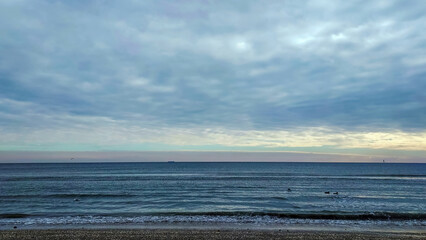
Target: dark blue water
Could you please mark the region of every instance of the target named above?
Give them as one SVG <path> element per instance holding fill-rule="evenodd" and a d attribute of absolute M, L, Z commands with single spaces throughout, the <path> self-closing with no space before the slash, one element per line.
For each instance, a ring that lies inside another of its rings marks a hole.
<path fill-rule="evenodd" d="M 0 225 L 21 224 L 28 225 L 71 224 L 185 222 L 254 223 L 258 224 L 283 223 L 294 221 L 373 221 L 382 222 L 393 221 L 426 226 L 426 164 L 373 164 L 351 163 L 76 163 L 72 164 L 0 164 Z"/>

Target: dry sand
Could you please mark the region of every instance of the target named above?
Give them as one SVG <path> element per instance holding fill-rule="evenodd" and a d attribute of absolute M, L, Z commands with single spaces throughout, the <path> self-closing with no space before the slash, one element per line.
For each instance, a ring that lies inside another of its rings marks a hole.
<path fill-rule="evenodd" d="M 316 231 L 258 230 L 201 230 L 179 229 L 93 229 L 89 230 L 81 229 L 54 229 L 50 230 L 6 230 L 0 231 L 0 240 L 17 239 L 58 239 L 65 240 L 70 239 L 74 240 L 79 239 L 136 239 L 426 239 L 426 233 L 403 233 L 355 232 Z"/>

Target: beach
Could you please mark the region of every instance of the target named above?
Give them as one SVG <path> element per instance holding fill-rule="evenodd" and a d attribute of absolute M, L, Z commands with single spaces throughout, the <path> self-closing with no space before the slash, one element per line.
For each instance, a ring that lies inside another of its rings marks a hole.
<path fill-rule="evenodd" d="M 233 230 L 210 229 L 206 230 L 200 229 L 46 229 L 33 230 L 6 230 L 0 231 L 0 239 L 6 240 L 13 239 L 48 239 L 46 240 L 55 239 L 69 240 L 82 239 L 92 239 L 96 240 L 109 239 L 378 239 L 426 239 L 426 234 L 418 232 L 395 232 L 391 233 L 381 232 L 361 232 L 329 231 L 325 230 L 317 231 L 311 231 L 271 230 L 243 230 L 239 229 Z"/>

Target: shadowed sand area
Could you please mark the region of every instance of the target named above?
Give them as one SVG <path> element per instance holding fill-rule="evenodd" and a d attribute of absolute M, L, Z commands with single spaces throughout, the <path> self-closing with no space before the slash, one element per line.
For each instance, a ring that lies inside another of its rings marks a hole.
<path fill-rule="evenodd" d="M 152 239 L 426 239 L 426 233 L 392 233 L 370 232 L 363 233 L 359 232 L 312 231 L 262 230 L 199 230 L 177 229 L 114 229 L 91 230 L 77 229 L 57 229 L 53 230 L 6 230 L 0 231 L 0 239 L 6 240 L 11 239 L 74 239 Z"/>

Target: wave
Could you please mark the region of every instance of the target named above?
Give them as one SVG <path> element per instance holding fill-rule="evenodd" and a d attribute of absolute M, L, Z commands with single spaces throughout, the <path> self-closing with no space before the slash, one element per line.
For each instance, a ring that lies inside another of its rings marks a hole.
<path fill-rule="evenodd" d="M 0 214 L 0 219 L 3 218 L 9 219 L 10 218 L 24 218 L 32 216 L 28 214 L 14 213 L 10 213 L 8 214 Z"/>
<path fill-rule="evenodd" d="M 245 216 L 254 217 L 263 216 L 279 218 L 311 219 L 317 219 L 340 220 L 426 220 L 426 213 L 404 213 L 386 212 L 364 213 L 359 214 L 338 212 L 333 213 L 329 212 L 311 213 L 285 213 L 263 212 L 202 212 L 198 213 L 168 213 L 164 215 L 178 215 L 201 216 Z"/>
<path fill-rule="evenodd" d="M 25 194 L 9 195 L 1 196 L 0 194 L 0 198 L 8 199 L 17 198 L 32 198 L 36 197 L 41 198 L 75 198 L 92 197 L 90 198 L 105 197 L 113 198 L 115 197 L 119 198 L 124 197 L 134 197 L 139 195 L 131 194 L 125 194 L 127 193 L 119 194 L 108 194 L 98 193 L 90 194 L 84 193 L 78 194 L 80 193 L 70 194 L 64 193 L 62 194 L 42 194 L 38 195 L 34 194 Z"/>
<path fill-rule="evenodd" d="M 408 175 L 400 174 L 368 174 L 346 175 L 300 175 L 287 175 L 289 174 L 273 175 L 268 174 L 266 175 L 210 175 L 205 175 L 133 175 L 129 176 L 127 175 L 105 176 L 87 175 L 81 176 L 77 175 L 73 176 L 38 176 L 16 177 L 0 177 L 0 180 L 13 182 L 26 181 L 73 181 L 94 181 L 98 182 L 109 181 L 146 181 L 159 180 L 163 181 L 181 179 L 179 180 L 198 181 L 212 181 L 210 180 L 218 181 L 241 180 L 287 180 L 303 178 L 304 179 L 311 179 L 311 178 L 320 180 L 323 179 L 346 179 L 369 180 L 409 180 L 413 179 L 424 180 L 426 179 L 426 175 L 421 174 L 417 175 L 407 174 Z"/>
<path fill-rule="evenodd" d="M 406 213 L 384 212 L 364 213 L 356 214 L 352 213 L 336 212 L 300 213 L 290 213 L 268 212 L 160 212 L 156 213 L 143 214 L 133 213 L 121 213 L 109 214 L 87 215 L 83 215 L 67 216 L 71 217 L 83 218 L 87 217 L 94 218 L 98 217 L 102 218 L 107 217 L 130 218 L 142 218 L 140 217 L 155 219 L 175 218 L 179 217 L 191 219 L 192 218 L 196 219 L 199 217 L 207 217 L 218 218 L 222 217 L 239 218 L 256 218 L 263 217 L 279 219 L 310 219 L 333 220 L 415 220 L 426 221 L 426 213 Z M 6 214 L 0 214 L 0 219 L 41 217 L 41 215 L 34 215 L 19 213 L 8 213 Z M 52 217 L 65 217 L 63 216 L 49 216 Z"/>
<path fill-rule="evenodd" d="M 283 200 L 288 200 L 288 198 L 279 196 L 274 196 L 276 197 L 272 197 L 272 199 Z"/>
<path fill-rule="evenodd" d="M 388 177 L 426 177 L 426 175 L 424 174 L 359 174 L 355 175 L 336 175 L 339 176 L 371 176 Z"/>

